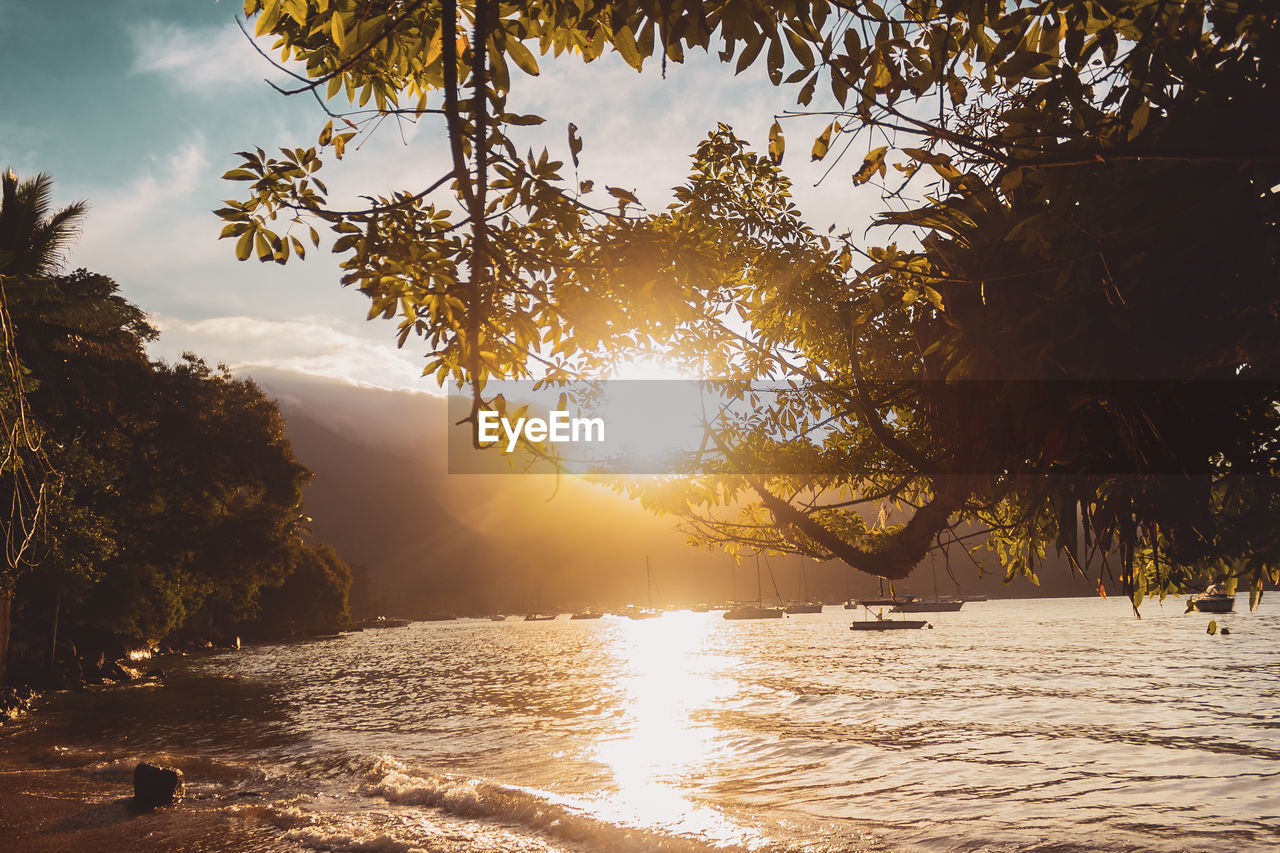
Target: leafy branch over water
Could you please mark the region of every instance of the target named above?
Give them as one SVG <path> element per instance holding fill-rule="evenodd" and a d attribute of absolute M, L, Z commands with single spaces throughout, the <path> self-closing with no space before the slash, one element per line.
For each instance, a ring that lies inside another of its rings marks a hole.
<path fill-rule="evenodd" d="M 1280 109 L 1280 25 L 1261 0 L 980 2 L 642 3 L 367 2 L 247 0 L 244 10 L 293 78 L 283 92 L 315 96 L 329 115 L 314 148 L 248 152 L 226 177 L 247 189 L 218 212 L 239 257 L 286 263 L 329 226 L 349 284 L 370 297 L 370 311 L 425 342 L 435 380 L 470 384 L 474 425 L 489 377 L 581 378 L 637 356 L 658 355 L 699 375 L 734 380 L 790 378 L 804 385 L 754 424 L 717 425 L 722 475 L 626 486 L 651 508 L 683 516 L 698 541 L 838 558 L 871 575 L 904 578 L 930 549 L 961 545 L 966 529 L 979 529 L 1010 575 L 1034 575 L 1048 548 L 1063 550 L 1079 571 L 1118 581 L 1135 602 L 1219 577 L 1247 582 L 1255 601 L 1267 579 L 1280 580 L 1280 496 L 1275 489 L 1278 361 L 1277 200 L 1280 172 L 1269 120 Z M 739 72 L 760 66 L 774 85 L 793 85 L 798 109 L 774 121 L 766 154 L 755 154 L 725 126 L 711 131 L 670 209 L 648 213 L 633 194 L 577 175 L 583 136 L 571 128 L 567 156 L 517 151 L 513 129 L 542 121 L 507 103 L 513 69 L 536 75 L 539 55 L 597 57 L 608 49 L 633 65 L 680 63 L 688 50 L 713 51 Z M 370 194 L 365 208 L 331 206 L 320 156 L 346 157 L 350 143 L 388 119 L 435 120 L 452 169 L 429 184 Z M 845 163 L 852 192 L 879 191 L 894 243 L 867 247 L 850 234 L 820 233 L 801 221 L 783 172 L 787 126 L 821 116 L 810 158 Z M 773 461 L 808 453 L 821 475 L 796 478 Z"/>

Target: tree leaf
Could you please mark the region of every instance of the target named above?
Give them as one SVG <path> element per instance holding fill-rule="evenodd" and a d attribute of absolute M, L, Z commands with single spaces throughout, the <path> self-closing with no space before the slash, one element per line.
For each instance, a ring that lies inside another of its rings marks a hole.
<path fill-rule="evenodd" d="M 780 124 L 776 119 L 770 127 L 768 153 L 771 161 L 776 165 L 780 165 L 783 159 L 785 148 L 785 141 Z"/>
<path fill-rule="evenodd" d="M 858 185 L 866 183 L 875 175 L 885 170 L 884 160 L 887 150 L 887 146 L 881 146 L 869 152 L 859 170 L 853 176 L 853 184 Z"/>
<path fill-rule="evenodd" d="M 568 132 L 568 143 L 573 164 L 576 169 L 579 165 L 579 154 L 582 149 L 582 141 L 579 135 L 577 126 L 573 123 L 569 123 L 567 128 Z"/>
<path fill-rule="evenodd" d="M 822 160 L 828 153 L 833 134 L 839 127 L 838 123 L 833 121 L 824 130 L 815 140 L 811 154 L 811 160 L 816 161 Z"/>
<path fill-rule="evenodd" d="M 330 30 L 334 44 L 338 49 L 340 54 L 345 53 L 346 37 L 346 33 L 341 14 L 336 12 L 330 17 Z"/>
<path fill-rule="evenodd" d="M 520 69 L 530 76 L 538 76 L 540 72 L 535 57 L 521 41 L 513 38 L 507 41 L 506 52 Z"/>

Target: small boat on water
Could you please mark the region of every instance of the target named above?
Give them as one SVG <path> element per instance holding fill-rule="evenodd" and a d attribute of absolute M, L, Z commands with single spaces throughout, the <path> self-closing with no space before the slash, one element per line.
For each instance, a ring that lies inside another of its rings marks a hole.
<path fill-rule="evenodd" d="M 926 599 L 914 598 L 907 601 L 902 601 L 892 607 L 891 611 L 901 613 L 942 612 L 952 612 L 959 611 L 965 602 L 961 599 L 951 598 L 936 598 Z"/>
<path fill-rule="evenodd" d="M 648 607 L 644 608 L 638 608 L 634 606 L 628 607 L 626 613 L 627 617 L 634 620 L 640 620 L 656 618 L 662 615 L 663 611 L 653 608 L 652 583 L 652 574 L 649 557 L 646 555 L 646 575 L 648 599 Z"/>
<path fill-rule="evenodd" d="M 1216 584 L 1208 587 L 1205 592 L 1193 597 L 1190 602 L 1190 606 L 1199 612 L 1212 613 L 1222 613 L 1233 612 L 1235 596 L 1226 592 Z"/>
<path fill-rule="evenodd" d="M 728 620 L 770 619 L 781 618 L 785 615 L 782 609 L 762 607 L 756 604 L 739 604 L 725 611 L 722 618 Z"/>
<path fill-rule="evenodd" d="M 792 601 L 783 608 L 786 614 L 820 614 L 823 610 L 822 603 L 813 601 L 810 596 L 807 584 L 807 577 L 806 564 L 801 557 L 800 570 L 801 601 Z"/>
<path fill-rule="evenodd" d="M 816 602 L 794 602 L 787 605 L 783 608 L 786 614 L 819 614 L 823 612 L 823 604 Z"/>
<path fill-rule="evenodd" d="M 750 620 L 782 618 L 785 614 L 781 608 L 767 608 L 762 605 L 762 594 L 759 553 L 756 557 L 757 581 L 757 598 L 754 603 L 742 602 L 736 602 L 722 614 L 724 620 Z"/>
<path fill-rule="evenodd" d="M 524 617 L 524 621 L 528 622 L 545 621 L 552 621 L 557 619 L 558 614 L 551 614 L 529 613 Z"/>
<path fill-rule="evenodd" d="M 576 612 L 570 616 L 570 621 L 594 620 L 602 618 L 603 613 L 591 610 L 586 610 L 582 611 Z"/>
<path fill-rule="evenodd" d="M 657 618 L 662 615 L 662 611 L 645 608 L 630 609 L 626 614 L 629 619 L 636 620 L 641 620 Z"/>
<path fill-rule="evenodd" d="M 866 618 L 851 623 L 850 630 L 861 631 L 910 630 L 916 629 L 933 628 L 928 622 L 923 620 L 891 619 L 886 619 L 882 612 L 873 613 L 868 606 L 865 610 Z"/>
<path fill-rule="evenodd" d="M 863 599 L 859 599 L 845 604 L 845 609 L 856 609 L 859 607 L 865 607 L 869 608 L 878 607 L 896 607 L 902 604 L 906 604 L 918 600 L 915 596 L 908 595 L 899 597 L 883 597 Z"/>
<path fill-rule="evenodd" d="M 488 617 L 489 621 L 498 622 L 506 622 L 506 616 L 502 614 L 493 614 Z"/>
<path fill-rule="evenodd" d="M 905 600 L 897 602 L 891 607 L 891 612 L 904 613 L 945 612 L 955 612 L 960 610 L 964 603 L 964 599 L 956 597 L 944 597 L 939 594 L 936 566 L 936 553 L 930 552 L 930 559 L 934 590 L 932 597 L 926 598 L 915 596 L 906 596 Z"/>
<path fill-rule="evenodd" d="M 411 624 L 411 620 L 380 616 L 373 619 L 367 619 L 358 623 L 358 627 L 363 630 L 372 629 L 405 627 Z"/>
<path fill-rule="evenodd" d="M 850 630 L 872 630 L 876 631 L 921 629 L 932 626 L 925 620 L 892 620 L 880 618 L 875 620 L 854 621 L 850 626 Z"/>

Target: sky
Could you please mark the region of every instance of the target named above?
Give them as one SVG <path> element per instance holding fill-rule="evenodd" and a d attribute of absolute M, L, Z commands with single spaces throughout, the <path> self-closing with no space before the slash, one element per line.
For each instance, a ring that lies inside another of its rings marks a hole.
<path fill-rule="evenodd" d="M 313 99 L 281 97 L 263 80 L 280 78 L 235 25 L 242 5 L 232 0 L 0 0 L 0 73 L 7 107 L 0 115 L 0 168 L 10 166 L 23 176 L 45 171 L 54 177 L 57 205 L 87 199 L 90 214 L 68 264 L 110 275 L 163 333 L 151 351 L 169 360 L 186 350 L 246 373 L 261 365 L 394 389 L 434 390 L 433 382 L 420 377 L 425 348 L 413 339 L 397 350 L 392 321 L 366 321 L 367 299 L 340 286 L 337 258 L 326 250 L 285 266 L 235 261 L 232 242 L 216 239 L 222 224 L 211 211 L 244 190 L 218 177 L 237 164 L 236 151 L 251 147 L 310 146 L 326 119 Z M 714 58 L 695 55 L 684 66 L 668 64 L 665 80 L 654 63 L 639 75 L 612 53 L 588 65 L 575 58 L 543 61 L 539 77 L 513 80 L 510 109 L 547 117 L 545 126 L 525 129 L 521 146 L 548 147 L 553 157 L 567 161 L 566 124 L 576 122 L 584 141 L 581 177 L 634 190 L 649 208 L 660 209 L 684 175 L 696 144 L 722 120 L 761 151 L 774 117 L 793 105 L 794 92 L 771 87 L 760 68 L 737 75 Z M 415 191 L 447 171 L 445 137 L 439 121 L 398 128 L 387 124 L 357 151 L 320 172 L 337 198 L 402 189 Z M 809 163 L 808 148 L 824 120 L 807 118 L 786 122 L 789 150 L 783 168 L 794 180 L 799 205 L 814 226 L 866 227 L 878 200 L 871 190 L 854 191 L 848 178 L 862 160 L 853 154 L 815 188 L 828 163 Z"/>

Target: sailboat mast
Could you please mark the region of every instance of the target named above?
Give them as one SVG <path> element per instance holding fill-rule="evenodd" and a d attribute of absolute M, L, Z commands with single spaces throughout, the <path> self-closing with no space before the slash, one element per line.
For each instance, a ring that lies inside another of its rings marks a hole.
<path fill-rule="evenodd" d="M 758 552 L 756 557 L 757 571 L 757 604 L 759 607 L 762 603 L 762 593 L 760 567 L 760 556 Z"/>

